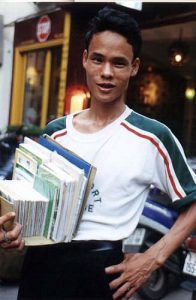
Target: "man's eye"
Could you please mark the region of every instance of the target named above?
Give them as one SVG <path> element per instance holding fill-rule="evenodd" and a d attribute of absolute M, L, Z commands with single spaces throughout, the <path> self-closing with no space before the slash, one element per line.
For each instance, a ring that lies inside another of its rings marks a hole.
<path fill-rule="evenodd" d="M 93 59 L 92 57 L 92 61 L 96 63 L 101 63 L 102 61 L 102 59 L 98 57 L 94 57 Z"/>
<path fill-rule="evenodd" d="M 125 66 L 125 63 L 121 61 L 115 61 L 114 64 L 115 66 L 121 68 Z"/>

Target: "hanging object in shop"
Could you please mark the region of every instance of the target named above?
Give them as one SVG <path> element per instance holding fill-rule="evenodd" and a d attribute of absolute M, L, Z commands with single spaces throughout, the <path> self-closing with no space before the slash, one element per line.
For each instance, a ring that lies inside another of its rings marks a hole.
<path fill-rule="evenodd" d="M 36 35 L 39 42 L 45 42 L 48 38 L 51 32 L 51 22 L 50 18 L 46 15 L 45 15 L 41 17 L 40 17 L 37 24 L 36 31 Z"/>
<path fill-rule="evenodd" d="M 168 50 L 168 54 L 169 60 L 171 64 L 171 65 L 176 66 L 182 66 L 187 63 L 187 62 L 189 59 L 189 47 L 187 43 L 183 41 L 182 40 L 182 30 L 180 33 L 180 36 L 178 40 L 173 42 L 170 46 Z"/>
<path fill-rule="evenodd" d="M 167 97 L 167 93 L 168 89 L 167 84 L 165 80 L 162 75 L 157 73 L 158 72 L 154 72 L 151 66 L 149 66 L 146 73 L 143 73 L 139 83 L 139 100 L 143 105 L 151 107 L 155 107 L 159 106 L 164 103 L 164 102 Z"/>

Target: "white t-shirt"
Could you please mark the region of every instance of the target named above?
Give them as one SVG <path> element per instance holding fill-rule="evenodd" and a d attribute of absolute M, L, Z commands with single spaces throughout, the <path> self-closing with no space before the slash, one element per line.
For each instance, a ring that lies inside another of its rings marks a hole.
<path fill-rule="evenodd" d="M 52 137 L 64 146 L 78 154 L 97 168 L 95 179 L 87 203 L 75 240 L 118 240 L 126 238 L 133 232 L 137 225 L 144 206 L 151 184 L 153 184 L 167 193 L 176 203 L 184 200 L 183 205 L 191 201 L 189 195 L 190 184 L 193 192 L 196 194 L 195 175 L 188 167 L 180 144 L 167 127 L 159 122 L 145 117 L 136 113 L 126 106 L 125 110 L 116 120 L 97 132 L 88 134 L 77 131 L 73 126 L 73 114 L 66 116 L 66 127 L 54 133 Z M 187 187 L 182 173 L 186 171 L 190 179 L 190 183 Z"/>

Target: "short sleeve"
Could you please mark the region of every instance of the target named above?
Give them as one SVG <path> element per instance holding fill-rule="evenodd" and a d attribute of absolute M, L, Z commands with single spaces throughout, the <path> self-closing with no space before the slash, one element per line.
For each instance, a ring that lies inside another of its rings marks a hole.
<path fill-rule="evenodd" d="M 65 129 L 66 127 L 66 116 L 63 117 L 59 118 L 58 118 L 52 121 L 47 124 L 43 131 L 43 134 L 46 134 L 50 136 L 55 132 L 59 130 Z"/>

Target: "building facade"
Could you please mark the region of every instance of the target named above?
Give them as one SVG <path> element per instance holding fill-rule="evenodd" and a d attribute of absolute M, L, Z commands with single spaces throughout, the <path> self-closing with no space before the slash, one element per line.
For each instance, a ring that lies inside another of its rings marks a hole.
<path fill-rule="evenodd" d="M 0 2 L 0 20 L 1 20 L 0 24 L 1 28 L 0 49 L 0 109 L 1 113 L 0 124 L 0 130 L 4 129 L 9 123 L 9 113 L 11 93 L 12 78 L 13 56 L 14 33 L 15 23 L 16 20 L 38 12 L 39 8 L 32 3 L 28 2 L 29 3 L 18 3 L 12 2 L 14 3 Z"/>
<path fill-rule="evenodd" d="M 13 51 L 13 64 L 11 88 L 9 107 L 9 124 L 16 125 L 23 123 L 44 127 L 47 122 L 70 112 L 82 109 L 89 106 L 90 96 L 86 85 L 85 74 L 81 63 L 84 46 L 84 35 L 89 20 L 105 3 L 62 3 L 51 8 L 40 6 L 35 14 L 15 22 L 15 29 Z M 142 11 L 137 11 L 133 9 L 124 9 L 133 15 L 138 21 L 141 27 L 144 41 L 143 45 L 141 70 L 137 77 L 132 80 L 128 89 L 127 102 L 129 106 L 146 115 L 162 121 L 168 125 L 181 141 L 188 155 L 196 155 L 195 131 L 196 123 L 196 113 L 195 96 L 191 100 L 185 97 L 185 93 L 191 78 L 191 82 L 195 84 L 196 67 L 194 51 L 196 43 L 196 36 L 194 28 L 196 24 L 196 4 L 187 5 L 156 3 L 144 3 Z M 179 36 L 182 27 L 184 31 L 183 39 L 193 48 L 189 53 L 189 60 L 186 65 L 176 66 L 171 64 L 168 52 L 169 47 Z M 170 8 L 170 16 L 167 15 Z"/>

